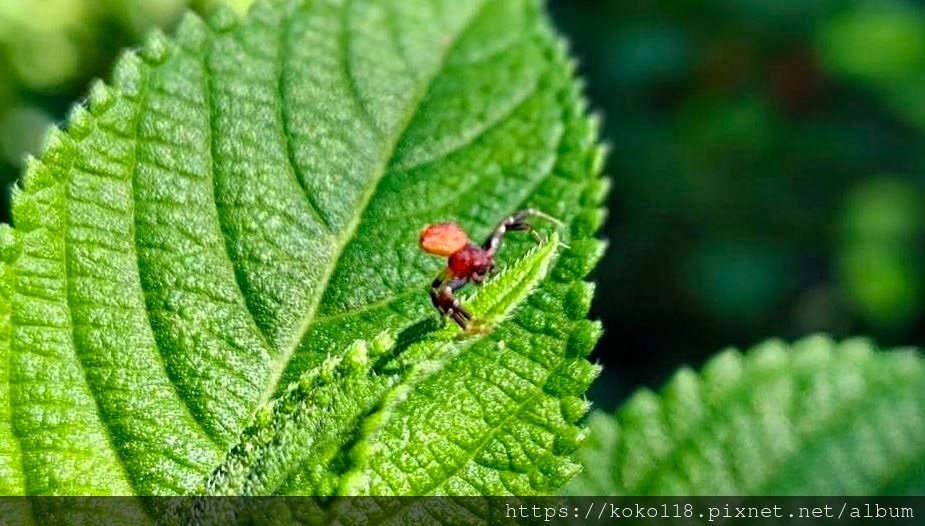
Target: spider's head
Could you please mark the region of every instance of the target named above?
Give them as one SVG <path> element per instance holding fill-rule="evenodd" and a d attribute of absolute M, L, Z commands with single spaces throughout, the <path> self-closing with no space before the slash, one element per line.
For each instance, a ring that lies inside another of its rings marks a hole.
<path fill-rule="evenodd" d="M 470 242 L 469 237 L 461 227 L 453 222 L 432 224 L 426 227 L 420 232 L 419 243 L 421 249 L 430 254 L 447 257 L 455 253 L 467 246 Z"/>

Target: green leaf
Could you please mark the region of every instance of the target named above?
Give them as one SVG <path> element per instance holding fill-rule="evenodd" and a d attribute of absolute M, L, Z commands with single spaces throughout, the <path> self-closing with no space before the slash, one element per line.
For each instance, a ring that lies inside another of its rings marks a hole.
<path fill-rule="evenodd" d="M 911 350 L 879 351 L 867 340 L 853 339 L 838 344 L 818 335 L 789 346 L 777 341 L 764 342 L 744 355 L 730 349 L 713 358 L 699 375 L 686 369 L 676 374 L 659 396 L 645 389 L 638 393 L 617 412 L 616 419 L 597 413 L 592 417 L 592 432 L 603 430 L 613 436 L 597 439 L 579 454 L 586 471 L 563 490 L 566 494 L 595 493 L 638 495 L 796 494 L 801 495 L 851 494 L 862 495 L 919 494 L 925 489 L 925 365 L 919 353 Z"/>
<path fill-rule="evenodd" d="M 455 219 L 480 240 L 504 216 L 531 205 L 563 220 L 562 240 L 568 247 L 526 300 L 515 293 L 510 316 L 429 374 L 408 395 L 408 408 L 427 395 L 444 433 L 466 429 L 469 450 L 453 456 L 460 477 L 449 478 L 389 464 L 376 449 L 391 439 L 391 419 L 377 415 L 382 429 L 357 421 L 338 430 L 327 457 L 336 464 L 287 478 L 287 492 L 550 491 L 571 472 L 564 461 L 580 434 L 575 424 L 587 407 L 581 396 L 597 369 L 586 361 L 600 328 L 586 319 L 593 287 L 582 281 L 600 256 L 603 245 L 592 237 L 604 216 L 598 206 L 606 190 L 594 120 L 587 118 L 570 62 L 535 0 L 259 1 L 243 21 L 224 9 L 206 23 L 187 15 L 173 40 L 155 33 L 142 49 L 119 60 L 111 87 L 98 82 L 69 118 L 66 131 L 51 131 L 41 160 L 32 160 L 12 199 L 15 229 L 3 267 L 0 324 L 0 469 L 6 494 L 183 494 L 197 491 L 226 458 L 261 405 L 287 393 L 287 386 L 385 331 L 399 336 L 436 318 L 426 288 L 445 262 L 417 250 L 417 233 L 425 223 Z M 497 265 L 504 269 L 534 245 L 528 236 L 508 235 Z M 345 445 L 360 431 L 369 431 L 367 450 L 348 451 Z M 467 398 L 431 395 L 440 388 L 483 390 Z M 381 478 L 379 470 L 407 469 L 408 481 Z M 449 445 L 436 434 L 419 455 Z M 525 445 L 509 442 L 512 434 L 534 439 Z M 359 395 L 350 402 L 362 407 L 374 402 Z M 360 380 L 355 370 L 339 386 Z M 350 487 L 340 487 L 342 473 L 349 473 Z"/>
<path fill-rule="evenodd" d="M 614 474 L 616 470 L 614 452 L 617 446 L 617 434 L 612 415 L 600 410 L 594 410 L 587 416 L 587 429 L 588 437 L 576 453 L 576 459 L 582 467 L 582 471 L 560 490 L 560 494 L 574 496 L 611 495 L 615 492 Z"/>
<path fill-rule="evenodd" d="M 10 373 L 8 364 L 4 363 L 0 368 L 0 407 L 3 415 L 0 419 L 0 495 L 22 495 L 24 482 L 20 447 L 12 423 L 12 407 L 10 397 Z M 10 354 L 11 309 L 10 300 L 13 266 L 16 256 L 17 248 L 14 230 L 7 225 L 0 225 L 0 357 L 8 362 Z"/>
<path fill-rule="evenodd" d="M 469 434 L 480 438 L 491 436 L 478 428 L 478 419 L 487 417 L 491 412 L 483 411 L 471 420 L 445 426 L 438 415 L 429 415 L 414 403 L 416 390 L 425 383 L 450 387 L 461 376 L 446 365 L 481 344 L 481 340 L 493 340 L 488 334 L 462 334 L 450 325 L 437 329 L 412 327 L 396 339 L 384 332 L 371 342 L 357 341 L 342 355 L 329 358 L 322 365 L 307 372 L 280 397 L 258 410 L 254 424 L 244 431 L 243 438 L 206 483 L 205 493 L 213 495 L 257 495 L 278 493 L 351 494 L 368 493 L 369 468 L 389 465 L 389 460 L 371 458 L 387 438 L 380 435 L 386 426 L 400 424 L 411 436 L 407 443 L 389 450 L 408 449 L 407 457 L 429 456 L 437 438 L 447 433 L 459 436 Z M 554 255 L 558 240 L 556 236 L 493 278 L 467 304 L 477 319 L 490 323 L 500 321 L 531 293 L 546 274 Z M 445 450 L 442 467 L 470 462 L 477 453 L 477 448 L 465 448 L 454 461 Z M 457 473 L 436 473 L 436 485 L 447 485 L 460 478 Z M 498 407 L 513 406 L 517 400 L 492 400 Z M 410 484 L 415 472 L 399 472 L 404 483 Z M 549 397 L 526 388 L 520 396 Z M 424 487 L 403 494 L 433 493 Z M 415 434 L 413 421 L 422 421 L 420 434 Z M 399 493 L 393 488 L 384 488 L 376 493 Z M 549 486 L 554 490 L 568 479 L 562 479 Z M 345 479 L 337 472 L 349 470 Z M 332 463 L 340 452 L 343 457 Z"/>

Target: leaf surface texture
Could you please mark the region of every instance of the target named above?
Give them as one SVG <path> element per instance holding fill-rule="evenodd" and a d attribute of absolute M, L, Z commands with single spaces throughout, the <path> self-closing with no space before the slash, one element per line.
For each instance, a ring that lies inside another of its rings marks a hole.
<path fill-rule="evenodd" d="M 744 355 L 731 349 L 712 358 L 700 374 L 687 369 L 678 372 L 659 395 L 647 390 L 640 391 L 613 416 L 598 412 L 592 415 L 591 430 L 595 438 L 578 454 L 586 470 L 563 490 L 567 494 L 665 495 L 836 495 L 919 495 L 925 487 L 925 364 L 917 350 L 880 351 L 867 340 L 855 339 L 837 343 L 823 336 L 813 336 L 788 346 L 776 340 L 759 345 Z"/>
<path fill-rule="evenodd" d="M 97 83 L 63 129 L 50 132 L 42 158 L 32 160 L 13 198 L 14 229 L 2 230 L 0 270 L 0 490 L 10 494 L 183 494 L 200 491 L 267 405 L 287 395 L 290 385 L 349 354 L 361 342 L 436 322 L 426 287 L 445 262 L 420 253 L 416 236 L 423 224 L 455 219 L 479 241 L 505 216 L 530 205 L 564 220 L 561 248 L 543 276 L 523 289 L 499 287 L 484 297 L 510 301 L 488 335 L 446 343 L 454 349 L 398 401 L 356 396 L 354 406 L 369 409 L 352 420 L 341 416 L 325 463 L 310 464 L 271 490 L 301 493 L 528 493 L 554 490 L 576 470 L 567 458 L 582 435 L 575 423 L 587 408 L 582 396 L 597 369 L 586 360 L 600 329 L 586 318 L 593 288 L 582 280 L 599 258 L 603 245 L 592 237 L 603 217 L 599 204 L 606 190 L 594 120 L 587 117 L 572 66 L 535 0 L 323 1 L 259 1 L 244 20 L 223 9 L 205 22 L 188 15 L 172 39 L 155 33 L 141 49 L 120 58 L 111 85 Z M 425 415 L 435 425 L 433 436 L 420 434 L 395 458 L 382 453 L 397 445 L 394 426 Z M 498 268 L 514 265 L 536 243 L 513 232 L 505 242 Z M 372 379 L 352 368 L 340 387 Z"/>

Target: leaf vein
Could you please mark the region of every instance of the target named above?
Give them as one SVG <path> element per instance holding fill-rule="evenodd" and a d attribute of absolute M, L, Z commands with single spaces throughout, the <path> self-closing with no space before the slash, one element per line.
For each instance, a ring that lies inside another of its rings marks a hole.
<path fill-rule="evenodd" d="M 385 175 L 401 140 L 416 115 L 422 101 L 430 91 L 435 80 L 441 73 L 449 55 L 462 35 L 466 33 L 488 3 L 483 0 L 451 41 L 443 48 L 439 63 L 412 101 L 395 135 L 392 139 L 367 188 L 356 207 L 356 212 L 351 218 L 345 229 L 345 235 L 335 248 L 332 259 L 325 269 L 319 281 L 319 290 L 297 330 L 287 349 L 279 353 L 267 383 L 267 388 L 261 397 L 260 404 L 266 403 L 276 391 L 280 380 L 292 356 L 300 345 L 312 324 L 316 312 L 326 292 L 331 278 L 344 251 L 353 239 L 359 226 L 361 218 L 377 190 L 379 183 Z"/>
<path fill-rule="evenodd" d="M 350 38 L 350 16 L 353 4 L 353 0 L 346 0 L 345 4 L 342 8 L 341 16 L 340 20 L 341 24 L 339 39 L 339 49 L 344 78 L 349 96 L 355 104 L 365 122 L 378 133 L 380 136 L 384 134 L 370 112 L 366 102 L 359 89 L 354 73 L 351 59 Z"/>
<path fill-rule="evenodd" d="M 508 121 L 518 111 L 529 102 L 539 93 L 539 82 L 534 82 L 531 86 L 513 100 L 509 107 L 500 112 L 488 121 L 482 123 L 472 135 L 459 143 L 439 151 L 434 155 L 406 163 L 393 164 L 390 168 L 405 171 L 409 171 L 437 163 L 456 153 L 461 152 L 472 146 L 480 139 Z"/>
<path fill-rule="evenodd" d="M 7 326 L 8 330 L 6 335 L 7 343 L 6 350 L 7 392 L 7 398 L 8 402 L 4 408 L 10 425 L 10 432 L 16 444 L 17 459 L 22 483 L 23 494 L 26 494 L 28 481 L 25 463 L 24 437 L 19 431 L 13 417 L 14 415 L 12 389 L 16 384 L 13 379 L 12 370 L 13 361 L 12 354 L 12 322 L 13 304 L 12 297 L 4 298 L 8 305 L 10 320 Z M 31 514 L 32 508 L 30 503 L 29 509 Z M 9 270 L 13 272 L 14 268 Z"/>
<path fill-rule="evenodd" d="M 152 322 L 150 315 L 152 300 L 149 292 L 145 287 L 141 275 L 143 266 L 138 249 L 133 249 L 139 288 L 145 301 L 144 316 L 151 333 L 153 342 L 161 366 L 178 400 L 180 400 L 191 419 L 198 427 L 195 431 L 220 450 L 220 444 L 212 434 L 207 432 L 204 423 L 200 421 L 180 389 L 168 366 L 164 350 L 157 339 L 155 326 Z M 131 168 L 129 177 L 130 189 L 132 196 L 132 221 L 131 236 L 134 248 L 141 246 L 138 230 L 140 223 L 137 211 L 138 205 L 142 202 L 136 189 L 136 180 L 140 163 L 138 157 L 139 143 L 137 139 L 139 135 L 141 121 L 147 97 L 148 83 L 147 76 L 142 82 L 137 104 L 139 108 L 137 116 L 132 126 L 132 142 L 133 146 L 130 164 Z"/>
<path fill-rule="evenodd" d="M 231 239 L 223 221 L 222 207 L 219 206 L 217 197 L 218 193 L 216 171 L 217 160 L 216 155 L 217 148 L 216 141 L 219 136 L 216 118 L 216 111 L 213 91 L 212 72 L 209 65 L 212 47 L 204 54 L 201 65 L 203 74 L 203 92 L 208 120 L 208 128 L 209 166 L 208 173 L 210 181 L 212 207 L 215 211 L 215 226 L 221 239 L 221 254 L 233 272 L 238 293 L 242 304 L 247 312 L 251 328 L 258 337 L 263 347 L 262 352 L 268 355 L 272 347 L 268 344 L 268 338 L 258 323 L 252 306 L 244 287 L 245 278 L 243 270 L 236 264 L 229 245 Z"/>
<path fill-rule="evenodd" d="M 292 141 L 294 136 L 289 126 L 290 110 L 289 96 L 284 76 L 291 52 L 289 44 L 294 17 L 289 17 L 282 22 L 283 27 L 279 32 L 278 47 L 277 89 L 278 93 L 277 118 L 280 123 L 278 127 L 281 141 L 287 160 L 288 170 L 304 194 L 309 208 L 317 218 L 328 233 L 332 233 L 332 225 L 315 197 L 306 184 L 306 177 L 295 157 L 294 147 Z"/>
<path fill-rule="evenodd" d="M 71 259 L 69 252 L 72 248 L 68 238 L 68 225 L 70 221 L 70 202 L 66 197 L 62 202 L 62 211 L 61 218 L 62 226 L 60 237 L 62 245 L 64 273 L 62 281 L 66 300 L 67 322 L 68 337 L 74 350 L 76 360 L 83 382 L 87 385 L 96 415 L 99 419 L 103 432 L 123 475 L 133 489 L 137 493 L 139 489 L 130 473 L 122 450 L 116 446 L 111 420 L 102 409 L 102 405 L 89 377 L 87 359 L 79 348 L 73 311 L 76 301 L 72 294 L 71 282 L 72 278 Z M 67 166 L 63 171 L 62 191 L 66 195 L 74 165 L 73 161 L 68 161 Z"/>

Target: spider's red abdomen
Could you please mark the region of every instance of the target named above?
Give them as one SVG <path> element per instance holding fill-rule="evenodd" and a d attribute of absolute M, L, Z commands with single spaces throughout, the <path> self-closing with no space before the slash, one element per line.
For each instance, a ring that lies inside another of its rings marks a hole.
<path fill-rule="evenodd" d="M 487 270 L 490 264 L 490 259 L 484 250 L 468 242 L 466 246 L 450 255 L 448 265 L 454 277 L 459 278 L 469 277 L 475 274 L 484 274 Z"/>
<path fill-rule="evenodd" d="M 448 256 L 462 249 L 469 244 L 469 239 L 467 235 L 459 226 L 454 223 L 438 223 L 427 226 L 420 232 L 419 243 L 420 247 L 426 252 L 436 255 L 443 256 Z"/>

